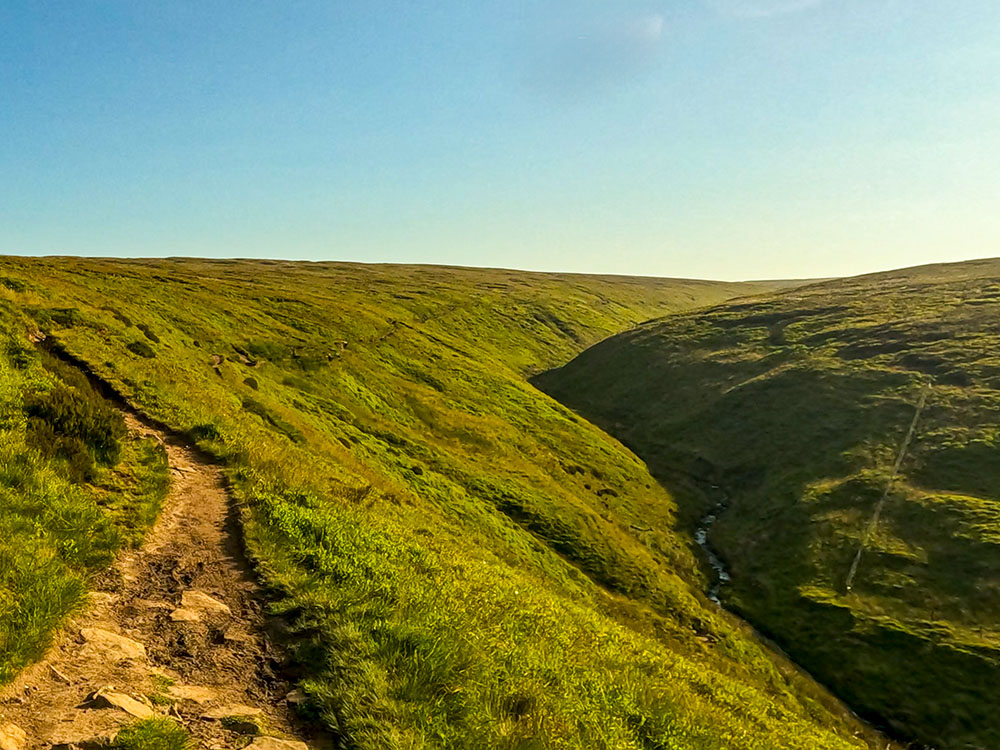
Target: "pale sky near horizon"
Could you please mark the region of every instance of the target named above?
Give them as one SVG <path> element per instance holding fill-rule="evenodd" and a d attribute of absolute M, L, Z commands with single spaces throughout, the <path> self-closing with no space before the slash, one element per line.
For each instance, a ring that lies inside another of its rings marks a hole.
<path fill-rule="evenodd" d="M 107 0 L 5 1 L 0 8 L 0 254 L 178 255 L 438 263 L 547 270 L 732 279 L 837 276 L 925 263 L 1000 255 L 1000 4 L 993 0 L 620 0 L 394 1 L 367 0 L 258 2 Z"/>

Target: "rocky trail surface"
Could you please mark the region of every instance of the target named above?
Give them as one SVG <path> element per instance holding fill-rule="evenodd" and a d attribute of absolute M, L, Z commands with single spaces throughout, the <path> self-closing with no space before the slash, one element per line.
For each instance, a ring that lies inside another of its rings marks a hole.
<path fill-rule="evenodd" d="M 255 750 L 306 750 L 305 739 L 314 747 L 326 744 L 308 734 L 295 720 L 295 703 L 300 697 L 280 675 L 278 656 L 267 639 L 256 587 L 243 556 L 237 521 L 220 471 L 181 442 L 128 416 L 129 428 L 160 439 L 168 455 L 173 480 L 161 516 L 140 549 L 127 551 L 97 581 L 87 606 L 68 624 L 48 655 L 0 693 L 0 749 L 31 750 L 38 748 L 87 748 L 105 744 L 122 726 L 147 717 L 169 716 L 185 727 L 200 747 L 215 750 L 250 746 Z"/>

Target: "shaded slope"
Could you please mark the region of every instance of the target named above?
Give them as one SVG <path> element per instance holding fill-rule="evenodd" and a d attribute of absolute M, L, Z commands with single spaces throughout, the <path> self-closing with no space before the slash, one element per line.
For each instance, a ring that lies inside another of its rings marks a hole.
<path fill-rule="evenodd" d="M 854 705 L 905 734 L 940 748 L 1000 747 L 1000 721 L 994 709 L 1000 677 L 1000 452 L 996 422 L 1000 397 L 1000 260 L 917 268 L 826 283 L 654 321 L 595 346 L 564 367 L 536 378 L 540 387 L 602 425 L 634 449 L 681 499 L 681 514 L 690 526 L 706 506 L 705 485 L 722 484 L 732 504 L 712 531 L 712 542 L 730 565 L 734 579 L 726 601 L 779 639 L 792 655 Z M 852 593 L 845 593 L 845 580 L 911 420 L 924 383 L 932 387 L 913 442 L 858 571 Z"/>
<path fill-rule="evenodd" d="M 64 344 L 143 411 L 188 434 L 222 461 L 240 503 L 247 542 L 297 659 L 311 717 L 334 731 L 343 747 L 374 748 L 829 748 L 874 746 L 875 738 L 787 664 L 777 662 L 738 625 L 707 604 L 690 584 L 695 561 L 674 531 L 674 502 L 622 446 L 528 385 L 523 376 L 563 361 L 586 345 L 653 315 L 717 301 L 761 287 L 679 281 L 543 275 L 500 271 L 253 262 L 7 260 L 1 273 L 14 282 L 7 303 Z"/>

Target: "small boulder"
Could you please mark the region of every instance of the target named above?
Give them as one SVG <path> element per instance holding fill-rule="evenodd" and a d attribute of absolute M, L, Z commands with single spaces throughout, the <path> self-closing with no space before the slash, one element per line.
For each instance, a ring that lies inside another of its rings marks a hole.
<path fill-rule="evenodd" d="M 253 642 L 253 637 L 242 629 L 230 627 L 225 630 L 223 637 L 226 642 L 233 643 L 240 643 L 245 644 Z"/>
<path fill-rule="evenodd" d="M 0 750 L 23 750 L 27 743 L 27 735 L 25 731 L 18 726 L 12 723 L 8 723 L 0 727 Z"/>
<path fill-rule="evenodd" d="M 80 633 L 87 645 L 104 653 L 107 657 L 130 660 L 146 660 L 146 650 L 144 645 L 130 638 L 99 628 L 83 628 Z"/>
<path fill-rule="evenodd" d="M 108 688 L 104 688 L 90 695 L 83 705 L 87 708 L 94 709 L 105 709 L 112 708 L 120 710 L 136 718 L 143 719 L 154 717 L 156 713 L 150 707 L 126 694 Z"/>
<path fill-rule="evenodd" d="M 199 612 L 192 609 L 182 607 L 173 610 L 170 614 L 170 619 L 174 622 L 201 622 L 201 615 Z"/>
<path fill-rule="evenodd" d="M 193 591 L 185 591 L 182 595 L 181 608 L 203 613 L 231 616 L 231 610 L 227 605 L 201 591 L 191 590 Z"/>

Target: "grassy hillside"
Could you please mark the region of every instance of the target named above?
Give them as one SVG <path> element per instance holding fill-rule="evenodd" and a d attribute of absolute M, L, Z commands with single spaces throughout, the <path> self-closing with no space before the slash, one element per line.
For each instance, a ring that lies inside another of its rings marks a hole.
<path fill-rule="evenodd" d="M 641 320 L 765 288 L 686 281 L 540 275 L 499 271 L 264 262 L 42 260 L 4 259 L 0 265 L 4 308 L 84 362 L 140 409 L 190 436 L 223 462 L 241 506 L 247 544 L 286 628 L 313 717 L 330 728 L 345 748 L 861 748 L 878 742 L 823 692 L 763 651 L 741 626 L 706 603 L 691 583 L 697 564 L 674 528 L 675 503 L 632 453 L 525 382 L 525 376 L 563 362 L 586 346 Z"/>
<path fill-rule="evenodd" d="M 537 378 L 541 387 L 611 431 L 642 456 L 679 498 L 681 516 L 689 526 L 716 499 L 728 497 L 730 505 L 712 531 L 712 542 L 730 565 L 734 581 L 726 593 L 729 603 L 780 640 L 797 659 L 858 708 L 889 723 L 897 731 L 938 748 L 1000 748 L 1000 715 L 994 710 L 1000 687 L 1000 390 L 1000 260 L 912 269 L 820 284 L 653 321 L 593 347 L 565 367 Z M 848 594 L 845 580 L 909 426 L 924 383 L 930 385 L 927 406 L 919 418 L 913 442 Z"/>

